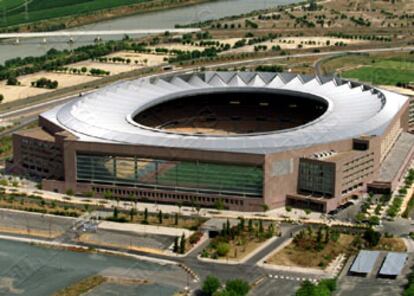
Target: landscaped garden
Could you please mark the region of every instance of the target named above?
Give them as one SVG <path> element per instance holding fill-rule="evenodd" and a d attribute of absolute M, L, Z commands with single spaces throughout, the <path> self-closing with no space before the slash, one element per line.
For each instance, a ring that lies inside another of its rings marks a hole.
<path fill-rule="evenodd" d="M 334 228 L 322 227 L 314 228 L 310 226 L 306 230 L 302 230 L 294 237 L 291 243 L 268 259 L 266 263 L 269 264 L 325 269 L 335 258 L 341 254 L 348 256 L 356 253 L 362 249 L 371 249 L 393 251 L 405 251 L 405 244 L 400 238 L 384 237 L 378 232 L 371 229 L 363 230 L 341 231 Z"/>
<path fill-rule="evenodd" d="M 92 209 L 84 206 L 74 206 L 70 204 L 62 202 L 50 201 L 44 200 L 41 196 L 35 195 L 29 195 L 22 193 L 5 193 L 5 191 L 0 189 L 0 208 L 4 208 L 23 211 L 40 213 L 45 214 L 49 214 L 61 216 L 76 217 L 80 216 L 86 211 Z"/>
<path fill-rule="evenodd" d="M 112 216 L 107 217 L 106 220 L 115 222 L 126 223 L 137 223 L 147 225 L 164 226 L 168 227 L 183 228 L 191 230 L 197 230 L 207 219 L 198 215 L 191 217 L 182 215 L 178 212 L 170 214 L 161 212 L 161 210 L 156 213 L 150 213 L 147 208 L 140 212 L 135 209 L 137 208 L 132 208 L 128 211 L 120 211 L 116 206 L 113 210 Z"/>
<path fill-rule="evenodd" d="M 212 239 L 208 247 L 204 249 L 201 255 L 202 258 L 239 260 L 245 257 L 275 235 L 279 235 L 279 229 L 272 223 L 268 222 L 264 222 L 261 220 L 256 221 L 252 220 L 246 220 L 240 217 L 238 225 L 231 226 L 229 220 L 225 223 L 223 223 L 222 229 L 218 236 Z"/>

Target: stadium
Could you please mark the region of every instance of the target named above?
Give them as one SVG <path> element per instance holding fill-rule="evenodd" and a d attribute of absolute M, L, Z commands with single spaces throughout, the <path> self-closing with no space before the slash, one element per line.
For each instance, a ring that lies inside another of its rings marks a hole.
<path fill-rule="evenodd" d="M 352 197 L 368 190 L 386 193 L 393 191 L 409 166 L 414 152 L 414 136 L 408 133 L 410 126 L 410 103 L 408 97 L 359 83 L 334 77 L 321 77 L 281 73 L 243 72 L 198 72 L 192 73 L 147 77 L 115 84 L 80 97 L 40 115 L 38 128 L 17 132 L 13 137 L 14 157 L 7 165 L 7 171 L 42 180 L 43 189 L 64 193 L 69 191 L 90 196 L 209 207 L 222 206 L 231 210 L 256 211 L 289 205 L 324 212 L 332 211 Z"/>

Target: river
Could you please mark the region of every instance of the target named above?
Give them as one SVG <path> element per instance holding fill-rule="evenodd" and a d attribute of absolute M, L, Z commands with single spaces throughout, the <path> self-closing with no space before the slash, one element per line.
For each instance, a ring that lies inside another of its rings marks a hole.
<path fill-rule="evenodd" d="M 280 5 L 301 2 L 298 0 L 222 0 L 220 1 L 212 2 L 183 7 L 143 14 L 127 16 L 83 26 L 72 30 L 111 30 L 134 29 L 148 29 L 173 28 L 177 24 L 187 24 L 241 14 L 256 10 L 271 8 Z M 42 39 L 32 39 L 20 40 L 20 45 L 15 45 L 13 41 L 8 41 L 0 43 L 0 63 L 4 63 L 5 60 L 18 57 L 37 56 L 44 54 L 51 48 L 61 49 L 67 49 L 74 47 L 93 43 L 93 37 L 75 37 L 73 45 L 68 44 L 67 38 L 49 38 L 45 44 Z M 102 39 L 117 39 L 122 38 L 122 36 L 106 36 Z"/>

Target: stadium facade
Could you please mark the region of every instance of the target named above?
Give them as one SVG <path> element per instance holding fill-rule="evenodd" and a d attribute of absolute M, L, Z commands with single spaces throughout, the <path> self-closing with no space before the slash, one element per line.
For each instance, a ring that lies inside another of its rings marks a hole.
<path fill-rule="evenodd" d="M 42 179 L 43 189 L 59 192 L 92 193 L 98 197 L 123 198 L 162 203 L 196 204 L 213 207 L 219 203 L 232 210 L 252 211 L 289 205 L 326 212 L 334 209 L 356 194 L 369 190 L 386 193 L 393 191 L 409 166 L 414 152 L 414 136 L 408 132 L 410 128 L 410 102 L 408 97 L 344 79 L 306 76 L 288 73 L 222 72 L 203 72 L 146 78 L 115 84 L 86 95 L 40 115 L 38 128 L 18 132 L 13 136 L 14 152 L 13 160 L 7 164 L 7 171 Z"/>

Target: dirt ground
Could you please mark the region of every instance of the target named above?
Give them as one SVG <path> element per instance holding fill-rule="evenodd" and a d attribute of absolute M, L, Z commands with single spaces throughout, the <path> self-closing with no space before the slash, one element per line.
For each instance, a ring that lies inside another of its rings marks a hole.
<path fill-rule="evenodd" d="M 108 57 L 121 57 L 125 59 L 131 59 L 131 64 L 135 64 L 135 61 L 138 61 L 138 65 L 151 66 L 156 66 L 164 63 L 164 58 L 168 57 L 167 55 L 161 54 L 152 54 L 140 53 L 125 51 L 120 51 L 122 52 L 118 52 L 105 56 Z M 164 47 L 163 45 L 159 47 Z"/>
<path fill-rule="evenodd" d="M 360 40 L 353 40 L 341 38 L 327 37 L 318 37 L 292 37 L 280 38 L 270 41 L 259 43 L 253 45 L 249 45 L 227 51 L 226 53 L 234 52 L 250 52 L 254 51 L 254 46 L 267 46 L 267 50 L 271 50 L 272 46 L 280 46 L 283 50 L 290 49 L 296 49 L 300 46 L 305 49 L 308 48 L 315 48 L 320 47 L 335 46 L 335 42 L 336 43 L 342 42 L 349 45 L 368 43 L 366 41 Z M 242 39 L 240 38 L 232 38 L 235 39 Z M 329 40 L 329 45 L 326 44 Z"/>
<path fill-rule="evenodd" d="M 330 260 L 334 260 L 339 254 L 348 252 L 348 248 L 353 240 L 353 236 L 341 234 L 340 238 L 339 238 L 337 244 L 331 241 L 321 252 L 317 252 L 313 250 L 304 250 L 296 248 L 293 242 L 278 252 L 268 259 L 267 263 L 271 264 L 289 266 L 296 266 L 305 267 L 320 268 L 319 265 L 321 261 L 326 260 L 329 255 Z M 323 265 L 326 266 L 327 264 Z"/>
<path fill-rule="evenodd" d="M 58 89 L 67 87 L 99 79 L 99 77 L 95 77 L 83 75 L 76 75 L 60 73 L 48 72 L 39 72 L 37 73 L 18 77 L 18 81 L 22 84 L 18 86 L 12 86 L 6 85 L 6 81 L 0 81 L 0 93 L 4 95 L 4 99 L 3 103 L 10 102 L 21 99 L 53 91 L 53 90 L 41 88 L 36 88 L 31 86 L 31 82 L 39 79 L 43 77 L 53 80 L 58 81 Z"/>

